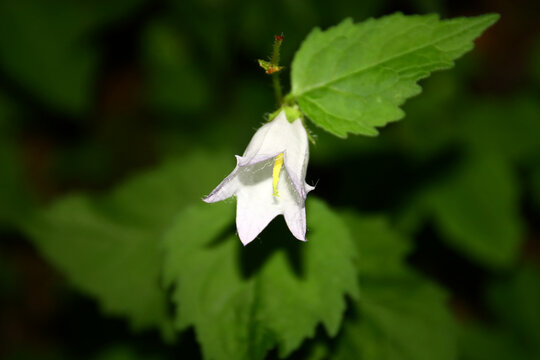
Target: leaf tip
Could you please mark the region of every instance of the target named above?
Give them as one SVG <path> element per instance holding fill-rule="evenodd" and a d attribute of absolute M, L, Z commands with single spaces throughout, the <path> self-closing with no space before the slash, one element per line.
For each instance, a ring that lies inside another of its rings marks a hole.
<path fill-rule="evenodd" d="M 498 13 L 489 13 L 484 16 L 489 19 L 492 22 L 489 24 L 492 24 L 496 22 L 500 19 L 501 15 Z"/>
<path fill-rule="evenodd" d="M 483 22 L 485 23 L 485 29 L 489 28 L 491 26 L 497 22 L 500 18 L 502 16 L 498 13 L 490 13 L 482 15 L 481 15 L 476 18 L 480 19 L 484 21 Z"/>

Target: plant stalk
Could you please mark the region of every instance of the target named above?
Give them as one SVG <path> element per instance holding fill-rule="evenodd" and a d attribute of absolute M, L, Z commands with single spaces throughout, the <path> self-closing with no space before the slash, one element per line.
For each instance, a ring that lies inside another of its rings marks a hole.
<path fill-rule="evenodd" d="M 280 48 L 283 41 L 283 35 L 276 35 L 273 46 L 273 50 L 271 59 L 271 63 L 272 67 L 279 68 L 280 52 Z M 271 74 L 273 82 L 274 92 L 276 100 L 278 106 L 281 107 L 283 103 L 283 97 L 281 84 L 279 76 L 279 70 Z"/>

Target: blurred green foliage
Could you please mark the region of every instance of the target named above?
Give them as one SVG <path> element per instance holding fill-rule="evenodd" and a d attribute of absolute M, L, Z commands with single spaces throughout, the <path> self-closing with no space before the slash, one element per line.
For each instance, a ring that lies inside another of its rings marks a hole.
<path fill-rule="evenodd" d="M 345 294 L 358 298 L 358 287 L 355 276 L 353 243 L 344 223 L 318 199 L 312 198 L 307 205 L 308 223 L 310 230 L 309 240 L 304 249 L 283 230 L 283 221 L 272 225 L 259 239 L 266 247 L 242 247 L 235 236 L 230 236 L 227 230 L 234 218 L 231 203 L 207 205 L 200 204 L 179 214 L 175 223 L 165 236 L 165 282 L 176 285 L 173 298 L 177 305 L 176 322 L 180 330 L 194 325 L 205 359 L 264 359 L 267 351 L 278 345 L 280 357 L 285 357 L 300 346 L 305 337 L 311 336 L 316 325 L 321 321 L 330 336 L 335 336 L 339 329 L 345 307 Z M 308 244 L 317 242 L 317 248 Z"/>
<path fill-rule="evenodd" d="M 32 195 L 28 188 L 27 180 L 24 178 L 22 162 L 22 156 L 20 148 L 17 146 L 18 130 L 15 125 L 16 114 L 17 112 L 15 106 L 9 99 L 9 98 L 0 92 L 0 167 L 2 170 L 2 176 L 0 176 L 0 210 L 0 226 L 8 228 L 14 226 L 26 213 L 32 206 Z"/>
<path fill-rule="evenodd" d="M 173 27 L 161 22 L 148 25 L 143 36 L 142 45 L 145 65 L 148 70 L 148 91 L 146 95 L 150 106 L 158 113 L 163 112 L 176 116 L 201 111 L 209 105 L 210 97 L 208 82 L 202 69 L 191 58 L 184 40 Z"/>
<path fill-rule="evenodd" d="M 397 358 L 424 359 L 456 359 L 456 341 L 453 321 L 447 307 L 447 293 L 420 275 L 413 272 L 404 262 L 404 258 L 411 250 L 411 243 L 393 229 L 384 218 L 371 218 L 348 212 L 346 219 L 355 237 L 359 256 L 359 280 L 362 292 L 360 300 L 353 310 L 353 316 L 345 323 L 342 337 L 338 338 L 331 358 L 342 359 L 393 359 Z"/>
<path fill-rule="evenodd" d="M 181 296 L 216 295 L 206 302 L 216 307 L 229 294 L 240 296 L 216 275 L 214 288 L 202 285 L 188 273 L 221 271 L 198 267 L 198 257 L 173 261 L 181 244 L 160 243 L 164 228 L 186 220 L 184 215 L 230 171 L 254 131 L 275 107 L 269 79 L 259 69 L 255 60 L 270 54 L 273 34 L 285 33 L 282 61 L 288 72 L 295 52 L 312 27 L 328 28 L 351 16 L 356 22 L 394 12 L 417 13 L 439 12 L 443 18 L 492 12 L 501 13 L 501 20 L 476 43 L 476 50 L 456 63 L 456 68 L 420 82 L 424 92 L 404 105 L 406 118 L 381 130 L 380 137 L 339 139 L 311 127 L 318 139 L 312 150 L 307 182 L 318 185 L 314 193 L 332 206 L 352 209 L 337 216 L 316 199 L 312 199 L 310 243 L 333 240 L 331 235 L 317 240 L 317 228 L 330 218 L 336 233 L 346 230 L 358 249 L 350 251 L 357 267 L 343 273 L 358 276 L 359 297 L 349 298 L 342 327 L 334 339 L 313 326 L 323 317 L 331 335 L 337 330 L 343 309 L 343 294 L 355 292 L 348 286 L 342 287 L 332 308 L 317 307 L 320 316 L 309 316 L 293 344 L 285 344 L 285 334 L 267 334 L 262 326 L 215 315 L 216 323 L 205 324 L 211 336 L 212 325 L 229 326 L 239 332 L 253 329 L 260 356 L 277 342 L 283 355 L 295 350 L 305 336 L 315 336 L 290 355 L 294 358 L 425 359 L 540 359 L 539 299 L 540 129 L 540 41 L 533 2 L 454 2 L 434 0 L 386 1 L 293 1 L 261 2 L 209 0 L 199 1 L 70 1 L 5 0 L 0 2 L 0 261 L 1 325 L 0 357 L 10 359 L 160 359 L 201 357 L 197 343 L 207 341 L 190 330 L 172 336 L 174 316 L 185 310 L 175 308 L 181 287 L 200 288 Z M 294 263 L 290 250 L 271 243 L 270 237 L 284 232 L 279 222 L 262 234 L 258 250 L 243 248 L 225 232 L 205 241 L 238 257 L 241 249 L 258 260 L 269 246 L 278 261 Z M 260 292 L 271 304 L 262 318 L 276 329 L 296 331 L 283 313 L 270 307 L 282 305 L 286 291 L 275 288 Z M 183 326 L 207 320 L 198 309 L 182 320 Z M 181 243 L 192 246 L 202 255 L 209 250 L 201 244 Z M 234 257 L 250 271 L 256 264 Z M 305 302 L 321 300 L 307 290 Z M 168 253 L 167 271 L 162 272 L 162 257 Z M 283 240 L 287 247 L 309 245 Z M 237 338 L 225 345 L 244 347 Z M 351 264 L 326 264 L 337 270 Z M 332 270 L 319 276 L 330 282 Z M 286 88 L 289 74 L 281 76 Z M 280 276 L 270 273 L 268 283 Z M 337 250 L 325 242 L 327 251 Z M 275 349 L 267 357 L 280 355 Z"/>
<path fill-rule="evenodd" d="M 540 271 L 537 265 L 533 265 L 526 263 L 521 266 L 512 274 L 505 279 L 494 282 L 488 287 L 487 296 L 490 310 L 496 315 L 490 327 L 474 324 L 468 324 L 460 329 L 460 340 L 463 345 L 463 358 L 479 360 L 488 359 L 540 359 L 539 337 L 540 331 L 539 327 L 540 321 L 537 309 L 540 302 Z"/>
<path fill-rule="evenodd" d="M 160 237 L 164 227 L 168 226 L 175 214 L 186 205 L 198 199 L 205 190 L 212 186 L 212 180 L 224 171 L 228 160 L 221 155 L 217 157 L 202 153 L 197 153 L 172 162 L 154 171 L 133 178 L 108 196 L 97 201 L 82 195 L 69 195 L 48 209 L 26 220 L 23 227 L 44 255 L 64 272 L 76 287 L 100 300 L 104 312 L 129 317 L 135 330 L 158 326 L 167 338 L 172 338 L 171 324 L 166 315 L 167 311 L 165 292 L 159 284 L 161 263 L 161 252 L 159 244 L 156 240 Z"/>
<path fill-rule="evenodd" d="M 36 96 L 39 100 L 60 110 L 79 114 L 90 109 L 92 98 L 92 88 L 95 84 L 99 53 L 91 38 L 102 28 L 131 13 L 143 1 L 101 1 L 76 3 L 64 0 L 53 0 L 46 3 L 29 0 L 18 1 L 14 0 L 5 0 L 0 5 L 0 62 L 7 75 Z"/>

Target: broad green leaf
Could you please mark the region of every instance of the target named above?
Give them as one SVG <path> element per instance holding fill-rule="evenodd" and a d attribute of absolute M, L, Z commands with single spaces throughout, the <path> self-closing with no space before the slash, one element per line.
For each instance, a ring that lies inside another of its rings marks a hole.
<path fill-rule="evenodd" d="M 87 109 L 93 96 L 92 88 L 98 64 L 98 53 L 92 42 L 93 33 L 112 20 L 121 18 L 139 5 L 142 0 L 112 2 L 103 0 L 84 2 L 64 0 L 50 0 L 45 2 L 29 0 L 1 0 L 0 5 L 0 66 L 10 78 L 37 97 L 40 101 L 71 113 L 77 113 Z"/>
<path fill-rule="evenodd" d="M 357 303 L 353 317 L 345 322 L 343 330 L 339 337 L 333 359 L 384 360 L 402 359 L 427 360 L 437 359 L 444 360 L 456 359 L 455 331 L 452 317 L 446 306 L 446 295 L 438 288 L 419 276 L 405 273 L 392 279 L 364 279 L 361 284 L 362 299 Z"/>
<path fill-rule="evenodd" d="M 175 286 L 173 297 L 176 307 L 177 324 L 181 329 L 193 325 L 206 359 L 262 359 L 268 350 L 278 345 L 280 356 L 287 356 L 300 345 L 305 338 L 313 336 L 317 325 L 321 322 L 331 337 L 338 331 L 345 308 L 345 295 L 357 296 L 357 287 L 353 245 L 345 224 L 325 205 L 314 197 L 307 200 L 308 241 L 304 243 L 296 241 L 284 227 L 283 221 L 275 221 L 261 235 L 260 239 L 246 247 L 242 246 L 236 235 L 227 235 L 234 219 L 233 202 L 208 205 L 204 204 L 187 209 L 179 215 L 165 239 L 165 282 Z"/>
<path fill-rule="evenodd" d="M 356 302 L 352 316 L 345 321 L 344 328 L 337 341 L 332 359 L 357 359 L 376 360 L 407 359 L 421 360 L 442 359 L 456 359 L 454 324 L 446 303 L 447 299 L 445 292 L 422 277 L 413 273 L 404 263 L 404 257 L 410 250 L 410 243 L 399 234 L 395 232 L 383 218 L 364 217 L 348 212 L 346 219 L 358 249 L 361 298 Z"/>
<path fill-rule="evenodd" d="M 137 228 L 136 224 L 124 224 L 116 222 L 113 216 L 101 213 L 88 198 L 81 196 L 72 196 L 61 200 L 29 221 L 25 228 L 33 241 L 46 258 L 61 270 L 78 289 L 100 300 L 103 310 L 107 313 L 129 317 L 134 329 L 140 329 L 157 326 L 165 327 L 167 323 L 165 294 L 159 286 L 160 253 L 157 244 L 160 232 L 153 229 Z"/>
<path fill-rule="evenodd" d="M 443 239 L 449 244 L 473 259 L 489 266 L 496 267 L 508 266 L 516 261 L 523 239 L 523 224 L 520 216 L 519 203 L 518 185 L 511 168 L 503 158 L 496 154 L 485 153 L 472 155 L 466 160 L 454 175 L 449 177 L 429 191 L 427 208 L 443 235 Z"/>
<path fill-rule="evenodd" d="M 170 329 L 166 303 L 166 293 L 159 283 L 162 264 L 159 242 L 165 229 L 178 211 L 191 202 L 200 200 L 202 196 L 210 191 L 229 165 L 224 156 L 212 156 L 202 153 L 197 153 L 166 164 L 154 171 L 135 177 L 115 190 L 112 194 L 97 200 L 81 195 L 74 195 L 63 198 L 26 221 L 23 228 L 37 247 L 51 263 L 61 270 L 77 289 L 96 298 L 106 313 L 128 317 L 135 329 L 159 327 L 167 334 Z"/>
<path fill-rule="evenodd" d="M 358 251 L 359 260 L 357 263 L 360 276 L 364 276 L 381 278 L 403 273 L 404 269 L 403 259 L 411 251 L 411 243 L 392 228 L 384 217 L 372 217 L 360 216 L 351 211 L 343 215 L 354 238 Z"/>
<path fill-rule="evenodd" d="M 454 60 L 473 48 L 473 40 L 498 19 L 498 15 L 490 14 L 476 17 L 439 20 L 436 15 L 418 16 L 408 16 L 399 13 L 355 24 L 349 19 L 325 31 L 315 28 L 306 39 L 296 54 L 292 66 L 292 94 L 304 113 L 317 125 L 338 136 L 344 137 L 349 133 L 368 135 L 372 136 L 377 134 L 376 128 L 405 116 L 400 107 L 406 99 L 422 92 L 417 81 L 426 77 L 432 72 L 452 67 Z"/>
<path fill-rule="evenodd" d="M 447 109 L 451 117 L 433 114 L 438 120 L 447 119 L 436 126 L 434 122 L 427 130 L 414 125 L 418 118 L 399 124 L 399 129 L 410 128 L 401 137 L 406 140 L 401 146 L 402 151 L 409 151 L 420 141 L 420 137 L 430 137 L 430 133 L 446 133 L 446 148 L 459 150 L 460 160 L 454 164 L 448 160 L 446 169 L 439 163 L 434 163 L 439 169 L 443 169 L 413 195 L 400 216 L 401 224 L 415 232 L 430 216 L 448 244 L 473 259 L 487 265 L 496 266 L 506 266 L 515 260 L 522 242 L 523 219 L 520 215 L 520 184 L 516 176 L 518 167 L 533 165 L 540 153 L 540 146 L 536 135 L 540 130 L 540 106 L 532 95 L 524 93 L 517 98 L 489 98 L 463 100 L 458 112 Z M 425 157 L 433 157 L 434 147 L 422 150 Z"/>

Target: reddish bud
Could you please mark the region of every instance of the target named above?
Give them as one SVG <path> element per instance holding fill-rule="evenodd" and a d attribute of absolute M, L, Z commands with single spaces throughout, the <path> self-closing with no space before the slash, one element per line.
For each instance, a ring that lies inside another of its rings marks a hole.
<path fill-rule="evenodd" d="M 279 42 L 283 41 L 284 37 L 283 35 L 275 35 L 275 40 L 277 41 L 281 41 Z"/>

